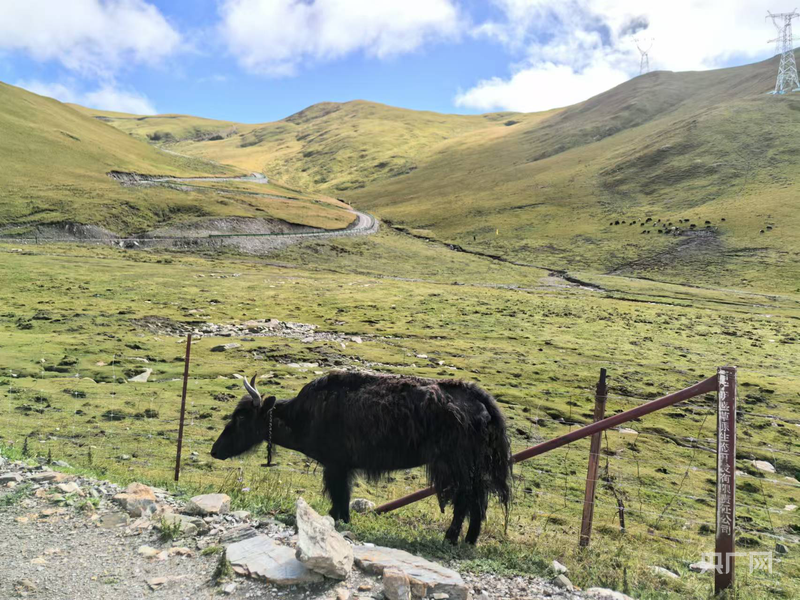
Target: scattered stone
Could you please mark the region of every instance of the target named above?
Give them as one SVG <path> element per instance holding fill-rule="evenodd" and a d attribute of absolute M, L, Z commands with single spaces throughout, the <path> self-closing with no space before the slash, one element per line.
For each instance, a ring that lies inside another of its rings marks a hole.
<path fill-rule="evenodd" d="M 146 558 L 152 558 L 157 556 L 161 552 L 157 549 L 146 545 L 142 545 L 137 549 L 137 553 L 142 556 Z"/>
<path fill-rule="evenodd" d="M 43 565 L 47 564 L 45 558 L 41 556 L 38 557 L 33 559 L 30 562 L 35 565 Z"/>
<path fill-rule="evenodd" d="M 435 593 L 448 593 L 452 600 L 466 600 L 468 596 L 468 589 L 460 575 L 452 570 L 404 551 L 385 547 L 364 544 L 354 547 L 355 564 L 366 573 L 382 574 L 386 568 L 395 568 L 404 572 L 408 577 L 411 584 L 412 594 L 417 597 L 422 597 Z"/>
<path fill-rule="evenodd" d="M 168 582 L 168 577 L 155 577 L 147 580 L 148 586 L 154 591 L 160 588 Z"/>
<path fill-rule="evenodd" d="M 241 344 L 237 343 L 229 343 L 222 345 L 218 345 L 211 348 L 211 352 L 223 352 L 241 347 Z"/>
<path fill-rule="evenodd" d="M 135 482 L 128 485 L 124 493 L 117 494 L 113 498 L 130 516 L 135 517 L 146 516 L 155 513 L 157 509 L 155 496 L 151 488 L 138 482 Z"/>
<path fill-rule="evenodd" d="M 689 565 L 689 570 L 693 572 L 703 573 L 715 569 L 715 565 L 707 561 L 699 561 Z"/>
<path fill-rule="evenodd" d="M 149 378 L 153 372 L 153 369 L 148 368 L 141 373 L 135 376 L 128 379 L 128 382 L 142 383 L 147 382 Z"/>
<path fill-rule="evenodd" d="M 367 499 L 361 498 L 353 499 L 350 505 L 350 509 L 358 513 L 365 513 L 371 511 L 376 507 L 375 503 Z"/>
<path fill-rule="evenodd" d="M 649 566 L 648 568 L 654 573 L 662 576 L 674 579 L 680 579 L 679 575 L 665 568 L 658 566 Z"/>
<path fill-rule="evenodd" d="M 84 494 L 80 487 L 74 482 L 65 483 L 59 484 L 55 487 L 64 494 L 75 493 L 80 496 L 84 496 Z"/>
<path fill-rule="evenodd" d="M 361 592 L 364 592 L 372 590 L 373 586 L 369 584 L 362 584 L 358 586 L 357 590 Z"/>
<path fill-rule="evenodd" d="M 616 591 L 605 588 L 590 588 L 585 591 L 585 597 L 594 600 L 635 600 L 627 595 Z"/>
<path fill-rule="evenodd" d="M 254 537 L 258 535 L 258 532 L 252 527 L 248 525 L 240 525 L 225 532 L 220 538 L 220 544 L 224 545 L 228 545 Z"/>
<path fill-rule="evenodd" d="M 11 482 L 18 483 L 23 481 L 23 476 L 19 473 L 11 472 L 13 473 L 7 473 L 0 476 L 0 484 L 6 484 Z"/>
<path fill-rule="evenodd" d="M 229 512 L 230 508 L 230 498 L 227 494 L 216 493 L 214 494 L 206 494 L 193 497 L 186 506 L 186 512 L 190 514 L 204 515 L 225 514 Z"/>
<path fill-rule="evenodd" d="M 173 547 L 168 550 L 168 556 L 192 556 L 192 552 L 189 548 L 185 547 Z"/>
<path fill-rule="evenodd" d="M 787 504 L 789 505 L 785 505 L 784 510 L 788 512 L 792 512 L 796 510 L 797 509 L 797 505 L 791 504 Z"/>
<path fill-rule="evenodd" d="M 52 465 L 62 468 L 70 468 L 70 465 L 64 461 L 60 460 L 53 461 Z"/>
<path fill-rule="evenodd" d="M 336 595 L 336 600 L 350 600 L 351 596 L 352 596 L 351 592 L 348 588 L 344 587 L 339 587 L 335 589 Z"/>
<path fill-rule="evenodd" d="M 776 473 L 775 467 L 770 463 L 766 461 L 758 460 L 752 460 L 751 463 L 753 467 L 763 472 L 772 473 Z"/>
<path fill-rule="evenodd" d="M 240 511 L 235 511 L 231 513 L 231 517 L 232 516 L 238 520 L 242 521 L 247 519 L 250 515 L 250 511 L 238 510 Z"/>
<path fill-rule="evenodd" d="M 383 579 L 384 593 L 388 600 L 409 600 L 411 596 L 411 586 L 408 576 L 401 570 L 394 568 L 386 568 L 383 572 Z"/>
<path fill-rule="evenodd" d="M 43 471 L 43 472 L 35 474 L 30 477 L 31 481 L 38 483 L 54 482 L 58 483 L 72 480 L 74 477 L 69 475 L 53 471 Z"/>
<path fill-rule="evenodd" d="M 559 574 L 554 580 L 554 584 L 558 587 L 566 590 L 570 592 L 574 591 L 574 587 L 571 581 L 563 574 Z"/>
<path fill-rule="evenodd" d="M 221 589 L 224 594 L 229 595 L 233 594 L 235 592 L 236 588 L 236 584 L 231 582 L 231 583 L 224 584 Z"/>
<path fill-rule="evenodd" d="M 197 534 L 201 531 L 207 531 L 208 527 L 200 518 L 172 513 L 166 513 L 161 516 L 157 526 L 161 528 L 163 524 L 169 527 L 174 527 L 179 526 L 178 531 L 184 535 L 193 536 Z"/>
<path fill-rule="evenodd" d="M 14 585 L 15 590 L 19 595 L 24 596 L 36 592 L 37 588 L 34 583 L 27 579 L 21 579 L 16 581 Z"/>
<path fill-rule="evenodd" d="M 568 574 L 568 568 L 562 564 L 555 560 L 552 560 L 551 567 L 554 572 L 558 574 Z"/>
<path fill-rule="evenodd" d="M 354 560 L 352 547 L 335 529 L 329 520 L 324 519 L 309 506 L 303 498 L 297 498 L 296 518 L 298 531 L 297 558 L 309 568 L 327 577 L 338 579 L 346 579 L 351 571 Z"/>
<path fill-rule="evenodd" d="M 264 580 L 280 585 L 292 585 L 313 583 L 323 581 L 323 576 L 309 569 L 302 563 L 296 559 L 294 551 L 289 547 L 280 545 L 265 535 L 258 536 L 229 545 L 226 550 L 226 556 L 235 572 L 244 575 Z"/>
<path fill-rule="evenodd" d="M 123 526 L 127 526 L 129 522 L 129 518 L 127 514 L 116 512 L 102 515 L 98 521 L 98 526 L 103 529 L 111 529 Z"/>
<path fill-rule="evenodd" d="M 788 554 L 788 547 L 785 545 L 781 543 L 776 543 L 775 549 L 776 553 L 781 554 Z"/>

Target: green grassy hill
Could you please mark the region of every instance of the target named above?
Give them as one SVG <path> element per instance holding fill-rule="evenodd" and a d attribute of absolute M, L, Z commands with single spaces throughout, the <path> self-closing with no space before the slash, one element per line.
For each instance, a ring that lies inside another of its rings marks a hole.
<path fill-rule="evenodd" d="M 777 59 L 721 70 L 683 73 L 655 72 L 636 78 L 575 106 L 537 114 L 500 113 L 470 116 L 416 112 L 362 101 L 317 104 L 276 123 L 244 125 L 172 115 L 142 117 L 91 112 L 137 137 L 153 141 L 178 140 L 168 147 L 178 152 L 265 174 L 288 185 L 340 196 L 418 234 L 552 268 L 645 276 L 672 281 L 789 291 L 799 288 L 800 229 L 792 191 L 800 158 L 800 95 L 769 96 L 777 69 Z"/>
<path fill-rule="evenodd" d="M 187 191 L 157 187 L 143 188 L 123 187 L 105 174 L 111 170 L 132 171 L 150 174 L 197 176 L 233 175 L 243 174 L 237 168 L 167 153 L 59 102 L 0 82 L 0 228 L 3 234 L 25 233 L 35 226 L 73 222 L 96 225 L 123 234 L 138 232 L 160 225 L 207 217 L 248 216 L 271 217 L 309 225 L 342 227 L 352 220 L 352 215 L 333 206 L 305 199 L 301 202 L 264 199 L 248 195 L 210 193 L 197 187 Z M 298 195 L 286 189 L 287 196 Z M 270 188 L 269 193 L 281 192 Z"/>

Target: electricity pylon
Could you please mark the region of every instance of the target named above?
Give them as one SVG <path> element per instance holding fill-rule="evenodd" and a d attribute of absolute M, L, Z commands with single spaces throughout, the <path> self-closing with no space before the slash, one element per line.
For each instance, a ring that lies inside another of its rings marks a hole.
<path fill-rule="evenodd" d="M 778 37 L 770 42 L 776 42 L 776 52 L 781 55 L 775 90 L 771 94 L 782 94 L 792 91 L 800 91 L 800 83 L 798 76 L 793 45 L 794 38 L 792 34 L 792 19 L 800 17 L 796 10 L 791 13 L 784 13 L 774 14 L 768 11 L 768 16 L 772 21 L 778 31 Z"/>
<path fill-rule="evenodd" d="M 649 61 L 649 52 L 652 47 L 654 39 L 649 39 L 649 44 L 645 50 L 643 47 L 644 43 L 637 39 L 633 41 L 635 41 L 638 49 L 641 54 L 640 69 L 640 75 L 644 74 L 649 72 L 650 68 Z M 647 42 L 648 40 L 643 41 Z"/>

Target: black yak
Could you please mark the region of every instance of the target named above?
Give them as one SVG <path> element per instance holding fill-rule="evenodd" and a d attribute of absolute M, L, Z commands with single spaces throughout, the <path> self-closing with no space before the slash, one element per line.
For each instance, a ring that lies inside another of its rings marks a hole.
<path fill-rule="evenodd" d="M 325 491 L 332 501 L 331 517 L 348 523 L 352 480 L 357 473 L 374 481 L 392 471 L 425 465 L 430 484 L 435 487 L 441 510 L 449 503 L 453 505 L 454 517 L 444 539 L 454 543 L 458 541 L 465 518 L 470 520 L 465 542 L 475 544 L 485 518 L 490 493 L 496 495 L 507 511 L 510 498 L 511 456 L 504 418 L 492 396 L 473 384 L 457 380 L 435 380 L 410 377 L 334 371 L 307 384 L 294 399 L 282 400 L 260 395 L 255 386 L 255 377 L 245 385 L 247 391 L 211 451 L 213 457 L 222 460 L 245 453 L 270 438 L 274 444 L 301 452 L 322 465 Z"/>

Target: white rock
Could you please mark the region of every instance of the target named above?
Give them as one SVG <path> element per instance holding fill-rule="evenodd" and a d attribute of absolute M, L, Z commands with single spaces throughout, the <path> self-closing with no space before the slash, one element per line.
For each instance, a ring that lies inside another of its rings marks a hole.
<path fill-rule="evenodd" d="M 323 580 L 323 576 L 309 569 L 302 563 L 296 559 L 294 551 L 289 547 L 281 545 L 265 535 L 259 535 L 233 544 L 226 548 L 226 556 L 235 572 L 281 585 L 293 585 L 319 582 Z"/>
<path fill-rule="evenodd" d="M 65 494 L 75 493 L 81 496 L 84 495 L 80 487 L 74 482 L 70 482 L 66 483 L 61 483 L 56 486 L 58 490 Z"/>
<path fill-rule="evenodd" d="M 230 506 L 230 497 L 225 494 L 218 493 L 214 494 L 207 494 L 196 496 L 190 499 L 186 506 L 186 512 L 190 514 L 208 515 L 217 514 L 225 514 L 229 512 Z"/>
<path fill-rule="evenodd" d="M 700 562 L 693 563 L 689 565 L 689 570 L 693 572 L 703 573 L 707 571 L 711 571 L 715 569 L 715 565 L 707 561 L 698 561 Z"/>
<path fill-rule="evenodd" d="M 371 511 L 376 507 L 375 503 L 367 499 L 361 498 L 356 498 L 351 501 L 350 509 L 358 513 L 365 513 Z"/>
<path fill-rule="evenodd" d="M 763 472 L 774 473 L 776 472 L 775 467 L 770 463 L 766 461 L 757 460 L 753 460 L 751 463 L 753 467 Z"/>
<path fill-rule="evenodd" d="M 795 511 L 797 508 L 797 506 L 793 504 L 792 504 L 785 505 L 784 510 L 784 511 L 791 512 Z"/>
<path fill-rule="evenodd" d="M 568 573 L 568 568 L 562 564 L 555 560 L 553 560 L 551 564 L 551 567 L 553 571 L 559 574 L 564 574 Z"/>
<path fill-rule="evenodd" d="M 147 382 L 150 376 L 153 372 L 153 369 L 148 368 L 138 375 L 128 379 L 129 382 Z"/>
<path fill-rule="evenodd" d="M 679 575 L 665 568 L 658 566 L 649 566 L 648 568 L 654 573 L 662 576 L 674 579 L 680 579 Z"/>
<path fill-rule="evenodd" d="M 605 588 L 598 588 L 590 588 L 584 592 L 585 597 L 594 600 L 635 600 L 627 595 L 616 591 Z"/>
<path fill-rule="evenodd" d="M 327 577 L 338 579 L 346 579 L 352 569 L 354 558 L 352 547 L 335 529 L 330 520 L 324 519 L 309 506 L 303 498 L 298 498 L 296 517 L 298 532 L 298 540 L 296 554 L 297 558 L 309 568 Z"/>
<path fill-rule="evenodd" d="M 240 511 L 235 511 L 231 513 L 232 516 L 238 520 L 243 520 L 247 519 L 250 515 L 250 511 L 238 510 Z"/>
<path fill-rule="evenodd" d="M 560 574 L 554 579 L 553 583 L 558 587 L 564 589 L 571 592 L 574 588 L 572 582 L 564 574 Z"/>

